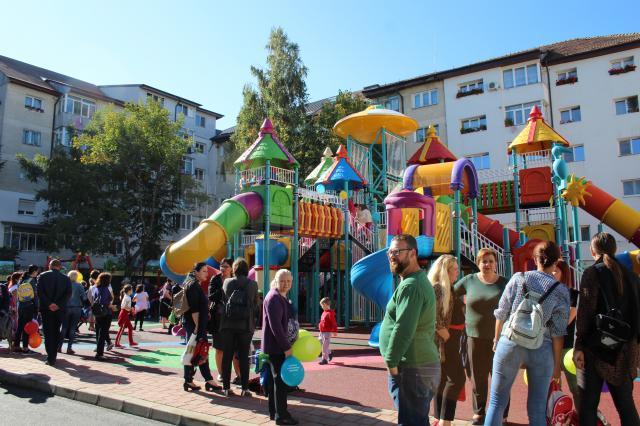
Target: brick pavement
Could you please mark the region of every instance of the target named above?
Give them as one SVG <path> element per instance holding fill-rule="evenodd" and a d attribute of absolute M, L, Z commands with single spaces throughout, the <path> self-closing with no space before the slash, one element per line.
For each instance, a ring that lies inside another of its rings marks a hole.
<path fill-rule="evenodd" d="M 202 391 L 185 393 L 182 389 L 182 379 L 179 374 L 171 374 L 160 368 L 132 366 L 116 362 L 97 362 L 89 355 L 73 355 L 60 354 L 55 368 L 43 364 L 44 357 L 40 348 L 36 355 L 7 354 L 5 350 L 1 350 L 0 381 L 52 392 L 58 395 L 176 424 L 251 425 L 273 423 L 269 420 L 266 398 L 255 395 L 251 398 L 232 397 L 226 398 L 216 393 Z M 393 425 L 397 416 L 394 411 L 368 407 L 330 403 L 293 396 L 289 398 L 290 411 L 304 425 Z"/>

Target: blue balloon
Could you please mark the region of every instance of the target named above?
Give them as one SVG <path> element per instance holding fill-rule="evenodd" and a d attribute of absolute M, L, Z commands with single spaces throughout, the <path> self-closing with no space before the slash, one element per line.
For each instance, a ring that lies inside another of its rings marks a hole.
<path fill-rule="evenodd" d="M 281 377 L 284 383 L 292 387 L 298 386 L 303 381 L 304 375 L 304 368 L 301 362 L 296 358 L 290 355 L 283 363 L 281 369 Z"/>

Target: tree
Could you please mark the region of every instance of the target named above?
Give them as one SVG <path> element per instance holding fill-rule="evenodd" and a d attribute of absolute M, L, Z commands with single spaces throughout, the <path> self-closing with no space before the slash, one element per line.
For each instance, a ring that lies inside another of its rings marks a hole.
<path fill-rule="evenodd" d="M 192 176 L 181 173 L 182 159 L 192 141 L 182 137 L 181 121 L 172 122 L 166 109 L 151 101 L 149 104 L 127 104 L 122 112 L 109 109 L 98 111 L 82 134 L 74 139 L 72 148 L 57 147 L 50 158 L 37 157 L 30 161 L 23 157 L 18 159 L 32 181 L 48 181 L 48 187 L 39 191 L 36 198 L 49 202 L 45 215 L 45 223 L 49 229 L 47 241 L 50 249 L 65 247 L 86 252 L 114 253 L 116 241 L 122 242 L 124 249 L 123 261 L 126 275 L 130 274 L 138 262 L 145 262 L 160 253 L 160 241 L 176 230 L 175 214 L 207 199 Z"/>
<path fill-rule="evenodd" d="M 345 143 L 344 139 L 339 137 L 333 133 L 333 126 L 341 119 L 351 114 L 364 110 L 368 105 L 368 101 L 360 94 L 355 94 L 349 91 L 339 91 L 334 101 L 324 103 L 321 109 L 317 114 L 313 116 L 312 121 L 316 143 L 309 144 L 307 148 L 310 157 L 315 159 L 314 168 L 322 157 L 322 153 L 326 147 L 330 147 L 335 154 L 339 145 Z"/>
<path fill-rule="evenodd" d="M 309 124 L 306 114 L 307 91 L 305 80 L 308 71 L 301 59 L 298 45 L 290 41 L 282 28 L 273 28 L 266 46 L 267 53 L 266 68 L 251 67 L 251 72 L 257 81 L 257 88 L 245 84 L 243 91 L 243 105 L 238 115 L 236 130 L 231 139 L 235 150 L 229 155 L 229 161 L 234 161 L 256 138 L 260 125 L 265 118 L 270 118 L 281 141 L 300 163 L 303 170 L 308 166 L 305 152 L 309 136 Z"/>

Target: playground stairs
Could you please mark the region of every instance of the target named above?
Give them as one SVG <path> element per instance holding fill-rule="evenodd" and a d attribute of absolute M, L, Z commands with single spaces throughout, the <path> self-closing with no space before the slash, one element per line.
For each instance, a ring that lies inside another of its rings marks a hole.
<path fill-rule="evenodd" d="M 483 235 L 479 233 L 474 229 L 472 230 L 467 227 L 465 223 L 461 221 L 460 225 L 461 235 L 461 254 L 463 258 L 467 260 L 466 264 L 470 262 L 475 266 L 477 252 L 482 248 L 491 248 L 497 253 L 498 259 L 498 273 L 505 277 L 508 270 L 512 270 L 511 265 L 511 256 L 506 256 L 504 249 Z M 508 264 L 510 267 L 506 268 Z"/>

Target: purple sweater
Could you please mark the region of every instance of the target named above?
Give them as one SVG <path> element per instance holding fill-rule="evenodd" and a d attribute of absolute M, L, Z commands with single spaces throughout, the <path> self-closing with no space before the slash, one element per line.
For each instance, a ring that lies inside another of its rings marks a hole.
<path fill-rule="evenodd" d="M 264 353 L 271 354 L 282 354 L 291 348 L 287 338 L 288 320 L 288 313 L 289 305 L 287 300 L 278 293 L 276 289 L 271 289 L 265 298 L 263 304 L 263 332 L 262 349 Z"/>

